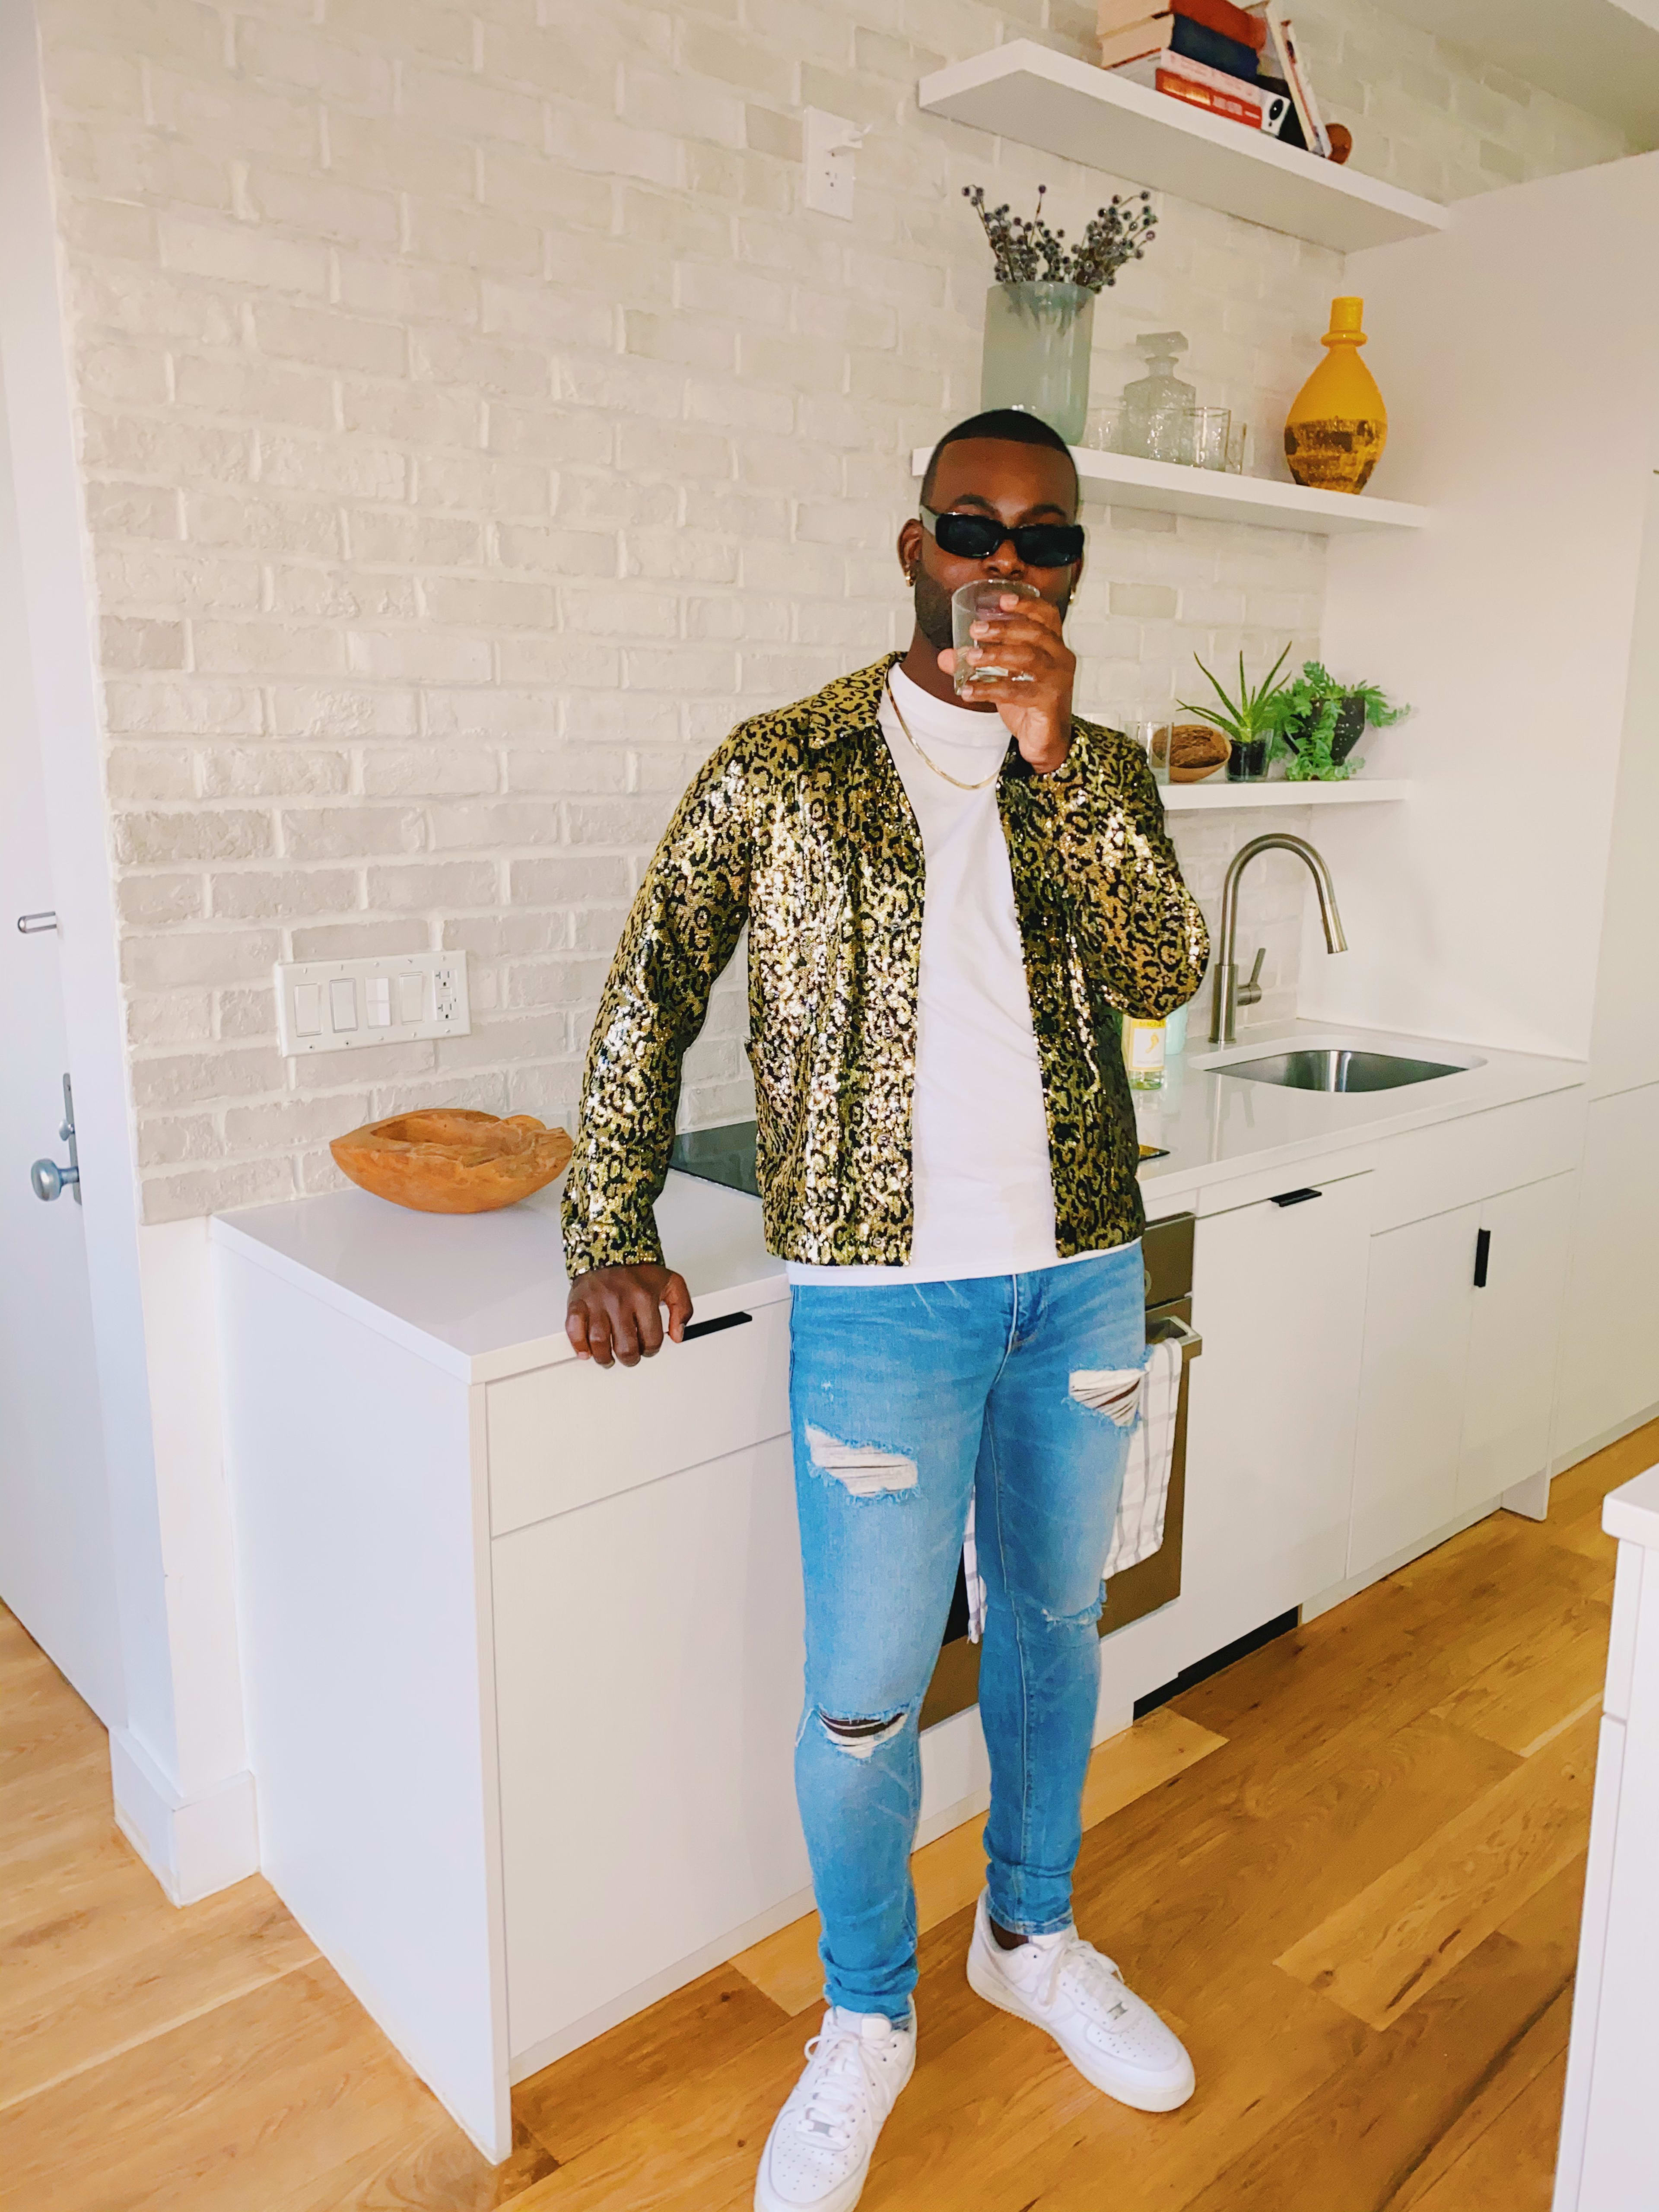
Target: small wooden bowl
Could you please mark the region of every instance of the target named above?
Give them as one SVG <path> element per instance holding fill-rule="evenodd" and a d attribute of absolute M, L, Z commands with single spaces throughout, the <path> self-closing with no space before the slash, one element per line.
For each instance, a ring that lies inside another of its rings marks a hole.
<path fill-rule="evenodd" d="M 483 1112 L 453 1108 L 415 1111 L 362 1127 L 330 1143 L 336 1164 L 354 1183 L 376 1195 L 413 1210 L 465 1215 L 506 1207 L 548 1185 L 563 1170 L 573 1151 L 573 1139 L 562 1127 L 549 1128 L 535 1117 L 522 1115 L 502 1119 Z"/>
<path fill-rule="evenodd" d="M 1231 742 L 1214 726 L 1199 722 L 1182 722 L 1164 726 L 1157 732 L 1152 741 L 1157 757 L 1165 757 L 1172 747 L 1186 754 L 1185 760 L 1176 760 L 1169 769 L 1169 781 L 1176 785 L 1200 782 L 1219 772 L 1231 756 Z"/>

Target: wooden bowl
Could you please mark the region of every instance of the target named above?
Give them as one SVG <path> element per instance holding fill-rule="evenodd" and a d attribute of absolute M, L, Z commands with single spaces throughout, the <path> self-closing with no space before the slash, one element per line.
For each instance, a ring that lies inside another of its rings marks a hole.
<path fill-rule="evenodd" d="M 471 1109 L 452 1108 L 416 1111 L 365 1125 L 330 1143 L 337 1164 L 353 1182 L 376 1195 L 414 1210 L 465 1215 L 510 1206 L 550 1183 L 564 1170 L 573 1150 L 573 1139 L 562 1127 L 549 1128 L 533 1116 L 517 1115 L 503 1119 Z"/>
<path fill-rule="evenodd" d="M 1175 784 L 1196 783 L 1217 774 L 1225 764 L 1232 750 L 1230 739 L 1212 726 L 1194 721 L 1164 726 L 1155 733 L 1152 742 L 1156 756 L 1160 758 L 1173 754 L 1168 781 Z"/>

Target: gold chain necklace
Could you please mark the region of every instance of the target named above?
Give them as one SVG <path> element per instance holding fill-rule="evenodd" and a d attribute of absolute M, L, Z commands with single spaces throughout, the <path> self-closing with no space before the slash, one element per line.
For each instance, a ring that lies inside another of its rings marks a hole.
<path fill-rule="evenodd" d="M 990 776 L 978 781 L 968 782 L 957 778 L 939 766 L 924 750 L 909 730 L 892 686 L 890 674 L 886 685 L 887 696 L 893 708 L 901 731 L 910 745 L 927 766 L 943 780 L 959 790 L 969 792 L 982 790 L 995 781 L 1001 772 L 1004 763 L 1000 759 Z"/>

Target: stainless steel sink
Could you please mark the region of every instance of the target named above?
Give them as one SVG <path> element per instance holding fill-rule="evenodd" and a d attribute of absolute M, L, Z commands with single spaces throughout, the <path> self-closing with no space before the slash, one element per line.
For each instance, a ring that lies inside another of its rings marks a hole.
<path fill-rule="evenodd" d="M 1360 1049 L 1323 1048 L 1297 1049 L 1215 1067 L 1214 1073 L 1308 1091 L 1334 1093 L 1375 1092 L 1420 1083 L 1467 1071 L 1457 1065 Z"/>

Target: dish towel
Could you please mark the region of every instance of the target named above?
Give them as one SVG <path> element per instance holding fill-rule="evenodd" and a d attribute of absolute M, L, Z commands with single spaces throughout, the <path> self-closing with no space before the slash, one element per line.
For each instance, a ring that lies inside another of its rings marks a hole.
<path fill-rule="evenodd" d="M 1146 1360 L 1139 1414 L 1131 1435 L 1121 1493 L 1103 1578 L 1108 1579 L 1154 1554 L 1162 1546 L 1176 1426 L 1184 1337 L 1171 1336 L 1150 1346 Z M 963 1559 L 969 1605 L 970 1641 L 981 1640 L 986 1612 L 986 1587 L 977 1566 L 974 1499 L 969 1498 Z"/>

